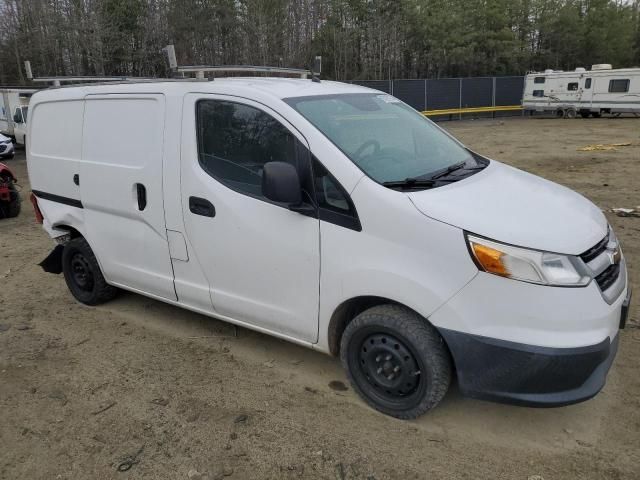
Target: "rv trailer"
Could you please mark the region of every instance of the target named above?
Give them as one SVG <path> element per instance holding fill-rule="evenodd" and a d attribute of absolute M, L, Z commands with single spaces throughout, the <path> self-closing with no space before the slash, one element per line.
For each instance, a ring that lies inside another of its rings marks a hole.
<path fill-rule="evenodd" d="M 631 113 L 640 116 L 640 68 L 613 69 L 610 64 L 592 65 L 591 71 L 579 67 L 572 71 L 557 71 L 548 69 L 543 72 L 531 72 L 525 78 L 525 86 L 523 96 L 523 106 L 525 111 L 538 112 L 554 112 L 558 117 L 573 118 L 580 114 L 584 119 L 590 116 L 599 117 L 603 114 L 619 115 L 623 113 Z"/>

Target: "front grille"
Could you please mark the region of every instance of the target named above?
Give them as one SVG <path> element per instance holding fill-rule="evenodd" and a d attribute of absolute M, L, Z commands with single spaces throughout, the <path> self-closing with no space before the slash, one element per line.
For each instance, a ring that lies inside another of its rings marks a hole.
<path fill-rule="evenodd" d="M 597 244 L 586 251 L 580 255 L 581 259 L 586 263 L 588 263 L 592 260 L 596 258 L 603 253 L 606 249 L 609 240 L 609 236 L 607 235 Z"/>
<path fill-rule="evenodd" d="M 620 264 L 612 264 L 595 278 L 596 281 L 600 288 L 603 292 L 613 285 L 613 284 L 617 279 L 620 272 Z"/>

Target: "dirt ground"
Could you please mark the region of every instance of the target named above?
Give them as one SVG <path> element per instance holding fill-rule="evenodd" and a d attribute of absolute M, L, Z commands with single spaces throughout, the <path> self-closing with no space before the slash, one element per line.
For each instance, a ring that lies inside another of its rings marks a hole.
<path fill-rule="evenodd" d="M 232 326 L 127 292 L 111 303 L 93 309 L 74 302 L 61 277 L 44 273 L 37 264 L 53 246 L 25 201 L 20 217 L 0 222 L 0 479 L 250 478 L 407 479 L 640 479 L 640 308 L 632 308 L 629 325 L 621 334 L 620 350 L 602 393 L 586 403 L 555 409 L 530 409 L 466 399 L 453 387 L 439 408 L 415 421 L 397 421 L 369 409 L 350 388 L 342 392 L 329 387 L 331 381 L 347 382 L 337 359 L 240 328 L 236 336 Z M 537 118 L 451 122 L 442 124 L 476 151 L 576 189 L 603 208 L 640 206 L 640 119 L 592 119 L 562 120 Z M 640 218 L 621 218 L 607 213 L 623 244 L 635 290 L 640 296 Z M 25 199 L 30 191 L 23 153 L 8 162 L 20 178 Z M 610 151 L 578 152 L 577 148 L 590 144 L 632 142 L 632 146 Z M 129 458 L 133 462 L 128 472 L 118 472 L 118 465 Z"/>

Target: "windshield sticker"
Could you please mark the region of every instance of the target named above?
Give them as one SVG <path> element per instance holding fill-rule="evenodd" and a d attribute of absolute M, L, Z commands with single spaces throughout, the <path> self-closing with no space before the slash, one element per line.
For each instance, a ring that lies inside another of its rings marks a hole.
<path fill-rule="evenodd" d="M 386 103 L 400 103 L 400 100 L 390 95 L 385 95 L 387 94 L 383 95 L 378 95 L 377 98 L 385 102 Z"/>

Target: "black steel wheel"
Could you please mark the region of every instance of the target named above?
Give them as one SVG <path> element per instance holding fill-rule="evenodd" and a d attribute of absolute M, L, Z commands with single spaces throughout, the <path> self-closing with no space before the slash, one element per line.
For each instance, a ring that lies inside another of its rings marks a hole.
<path fill-rule="evenodd" d="M 375 409 L 392 416 L 405 419 L 416 418 L 437 405 L 445 395 L 449 385 L 451 374 L 451 360 L 447 349 L 440 335 L 424 318 L 407 308 L 397 305 L 382 305 L 370 309 L 360 314 L 347 326 L 341 341 L 341 359 L 354 389 Z"/>
<path fill-rule="evenodd" d="M 99 265 L 95 256 L 89 245 L 84 238 L 78 237 L 66 244 L 62 254 L 62 261 L 63 273 L 68 287 L 74 297 L 80 302 L 89 305 L 96 305 L 110 300 L 118 293 L 115 287 L 108 285 L 100 269 Z"/>
<path fill-rule="evenodd" d="M 87 292 L 91 292 L 95 284 L 93 271 L 88 261 L 80 251 L 73 254 L 70 260 L 71 265 L 70 266 L 72 278 L 75 285 L 81 290 Z"/>

